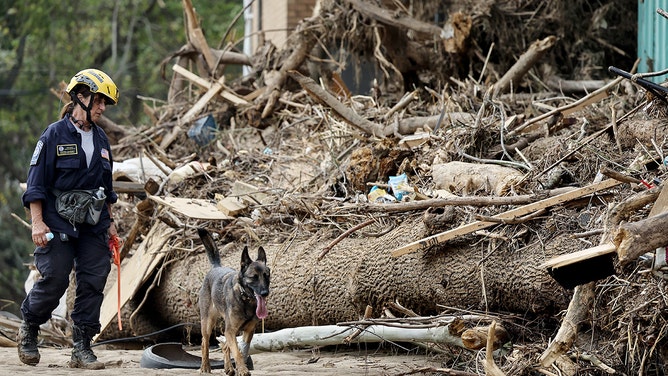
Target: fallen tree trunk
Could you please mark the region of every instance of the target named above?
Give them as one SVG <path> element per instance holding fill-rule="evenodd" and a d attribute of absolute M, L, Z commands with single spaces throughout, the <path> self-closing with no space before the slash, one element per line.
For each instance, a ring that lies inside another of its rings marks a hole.
<path fill-rule="evenodd" d="M 392 257 L 388 251 L 413 239 L 419 238 L 427 231 L 421 219 L 415 217 L 405 221 L 394 230 L 376 238 L 346 237 L 319 262 L 320 251 L 331 242 L 332 237 L 319 233 L 307 239 L 293 239 L 286 245 L 263 243 L 272 271 L 271 295 L 268 299 L 269 316 L 264 327 L 269 330 L 312 325 L 329 325 L 357 319 L 363 315 L 367 306 L 372 306 L 374 312 L 382 312 L 385 306 L 398 300 L 404 306 L 422 316 L 441 314 L 442 306 L 452 306 L 516 312 L 538 312 L 552 314 L 566 308 L 569 296 L 540 266 L 546 257 L 555 256 L 564 251 L 550 247 L 546 238 L 539 252 L 529 246 L 513 250 L 502 246 L 484 258 L 484 264 L 488 266 L 484 283 L 478 278 L 472 278 L 470 269 L 472 253 L 469 243 L 435 246 L 433 252 L 412 254 L 399 258 Z M 203 278 L 210 266 L 203 249 L 199 246 L 184 254 L 180 261 L 166 266 L 159 282 L 147 299 L 146 308 L 157 315 L 156 320 L 169 325 L 185 322 L 199 322 L 199 316 L 196 303 Z M 222 257 L 222 264 L 238 268 L 240 248 L 235 244 Z M 199 328 L 193 328 L 193 334 L 199 333 Z"/>

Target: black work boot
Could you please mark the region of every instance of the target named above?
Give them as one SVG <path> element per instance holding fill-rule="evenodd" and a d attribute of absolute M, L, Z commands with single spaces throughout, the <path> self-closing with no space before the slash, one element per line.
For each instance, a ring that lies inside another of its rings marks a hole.
<path fill-rule="evenodd" d="M 25 364 L 34 366 L 40 362 L 40 356 L 37 345 L 38 341 L 38 337 L 39 325 L 23 321 L 19 329 L 17 338 L 19 359 Z"/>
<path fill-rule="evenodd" d="M 69 364 L 70 368 L 81 368 L 93 370 L 104 369 L 105 367 L 104 363 L 98 361 L 90 346 L 92 338 L 92 334 L 84 328 L 76 326 L 72 326 L 73 334 L 73 348 L 70 362 Z"/>

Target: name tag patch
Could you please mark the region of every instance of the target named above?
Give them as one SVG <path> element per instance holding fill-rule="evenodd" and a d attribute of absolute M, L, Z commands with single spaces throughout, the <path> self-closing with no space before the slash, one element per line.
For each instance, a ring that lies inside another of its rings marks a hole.
<path fill-rule="evenodd" d="M 76 144 L 65 144 L 61 145 L 57 145 L 57 156 L 62 156 L 77 155 L 78 153 L 78 149 Z"/>

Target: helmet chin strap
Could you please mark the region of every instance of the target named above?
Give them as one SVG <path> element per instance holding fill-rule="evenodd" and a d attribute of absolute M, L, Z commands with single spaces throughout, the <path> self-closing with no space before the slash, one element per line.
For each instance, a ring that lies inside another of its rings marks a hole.
<path fill-rule="evenodd" d="M 85 110 L 86 114 L 86 119 L 91 127 L 96 124 L 92 121 L 91 112 L 91 110 L 93 106 L 94 98 L 93 99 L 94 94 L 91 94 L 91 98 L 88 106 L 84 105 L 82 101 L 78 98 L 77 94 L 72 94 L 71 96 L 72 100 Z"/>

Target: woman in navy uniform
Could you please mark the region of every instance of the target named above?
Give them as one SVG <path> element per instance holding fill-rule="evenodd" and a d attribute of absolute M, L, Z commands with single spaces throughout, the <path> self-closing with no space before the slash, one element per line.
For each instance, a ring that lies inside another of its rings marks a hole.
<path fill-rule="evenodd" d="M 96 124 L 108 105 L 114 105 L 118 102 L 119 94 L 117 87 L 108 75 L 98 69 L 86 69 L 77 73 L 70 81 L 66 90 L 72 100 L 63 107 L 60 120 L 49 125 L 40 137 L 31 159 L 27 182 L 27 189 L 22 198 L 24 206 L 30 209 L 32 224 L 32 239 L 35 245 L 34 260 L 41 277 L 34 285 L 23 302 L 21 308 L 23 320 L 18 337 L 18 351 L 20 360 L 25 364 L 36 365 L 40 359 L 37 345 L 38 327 L 48 320 L 68 286 L 70 272 L 74 266 L 76 280 L 76 298 L 71 316 L 74 346 L 69 367 L 92 369 L 103 369 L 105 364 L 98 361 L 90 346 L 91 340 L 100 330 L 100 312 L 106 280 L 111 268 L 108 239 L 117 235 L 110 206 L 118 200 L 112 185 L 112 170 L 113 162 L 108 135 Z M 56 209 L 57 194 L 74 190 L 95 190 L 103 186 L 106 198 L 97 223 L 75 223 L 60 216 Z"/>

